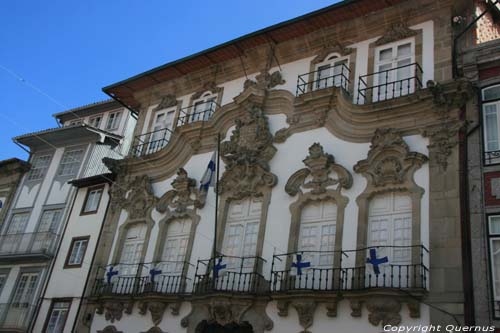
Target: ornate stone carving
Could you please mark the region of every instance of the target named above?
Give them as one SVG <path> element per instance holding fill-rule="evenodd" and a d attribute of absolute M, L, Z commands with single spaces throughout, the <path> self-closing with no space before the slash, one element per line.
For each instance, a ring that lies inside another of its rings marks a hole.
<path fill-rule="evenodd" d="M 409 310 L 409 316 L 412 318 L 420 318 L 420 303 L 415 301 L 411 302 L 409 302 L 408 301 L 407 306 Z"/>
<path fill-rule="evenodd" d="M 195 100 L 201 97 L 203 93 L 207 92 L 207 91 L 212 93 L 213 94 L 218 94 L 223 91 L 222 90 L 223 88 L 217 86 L 217 84 L 213 81 L 208 81 L 210 82 L 206 82 L 201 89 L 194 93 L 191 98 L 191 101 Z"/>
<path fill-rule="evenodd" d="M 279 301 L 277 301 L 277 303 L 278 315 L 282 317 L 287 317 L 288 315 L 289 301 L 285 301 L 281 300 Z"/>
<path fill-rule="evenodd" d="M 241 322 L 241 317 L 246 310 L 252 305 L 250 304 L 236 304 L 231 302 L 227 300 L 215 300 L 210 303 L 210 309 L 211 319 L 223 326 L 232 322 L 239 323 Z"/>
<path fill-rule="evenodd" d="M 362 315 L 362 301 L 358 299 L 351 299 L 350 302 L 351 312 L 351 316 L 354 317 L 361 317 Z"/>
<path fill-rule="evenodd" d="M 297 124 L 300 122 L 300 115 L 294 114 L 296 115 L 291 115 L 287 117 L 287 122 L 290 126 L 279 130 L 275 133 L 274 140 L 274 142 L 278 143 L 282 143 L 286 141 L 286 140 L 292 133 L 292 128 Z"/>
<path fill-rule="evenodd" d="M 428 146 L 431 157 L 431 159 L 434 159 L 442 171 L 446 171 L 448 166 L 448 158 L 452 153 L 453 149 L 458 143 L 458 133 L 463 124 L 457 123 L 449 123 L 445 122 L 432 128 L 425 129 L 422 133 L 423 137 L 430 137 L 430 143 Z"/>
<path fill-rule="evenodd" d="M 219 189 L 220 193 L 230 191 L 236 199 L 248 196 L 260 195 L 259 187 L 273 187 L 277 181 L 277 177 L 269 171 L 269 162 L 276 152 L 276 148 L 272 145 L 273 141 L 273 137 L 269 130 L 267 118 L 260 107 L 254 104 L 247 107 L 241 118 L 236 120 L 236 128 L 233 132 L 229 141 L 221 143 L 221 157 L 226 165 L 226 169 L 220 180 Z"/>
<path fill-rule="evenodd" d="M 352 185 L 352 177 L 348 170 L 336 163 L 334 158 L 331 154 L 325 153 L 321 144 L 315 142 L 309 149 L 309 154 L 303 161 L 307 168 L 300 169 L 290 177 L 285 187 L 285 191 L 292 196 L 296 195 L 300 190 L 301 187 L 305 189 L 311 189 L 311 194 L 318 194 L 325 193 L 328 187 L 337 185 L 336 190 L 339 191 L 343 188 L 349 189 Z M 335 174 L 335 178 L 329 177 L 333 173 Z M 308 177 L 312 179 L 307 181 Z"/>
<path fill-rule="evenodd" d="M 315 117 L 316 121 L 315 119 L 316 124 L 318 127 L 322 127 L 325 125 L 328 115 L 328 110 L 326 109 L 319 109 L 314 111 Z"/>
<path fill-rule="evenodd" d="M 269 74 L 267 70 L 263 70 L 255 77 L 255 81 L 248 78 L 244 83 L 244 90 L 245 90 L 251 87 L 255 87 L 259 89 L 264 89 L 264 90 L 273 88 L 276 86 L 286 83 L 286 81 L 284 80 L 280 71 L 276 71 L 270 74 Z"/>
<path fill-rule="evenodd" d="M 197 183 L 195 179 L 189 177 L 185 169 L 181 168 L 177 170 L 177 176 L 171 184 L 173 189 L 166 192 L 158 201 L 156 208 L 159 213 L 167 213 L 174 215 L 182 215 L 192 208 L 203 208 L 205 201 L 205 197 L 197 188 Z"/>
<path fill-rule="evenodd" d="M 328 317 L 337 317 L 337 313 L 338 303 L 337 301 L 331 301 L 333 302 L 329 302 L 326 304 L 327 314 Z"/>
<path fill-rule="evenodd" d="M 377 46 L 386 44 L 417 35 L 417 31 L 411 29 L 403 22 L 398 22 L 400 23 L 395 23 L 390 26 L 389 29 L 385 31 L 384 35 L 379 38 L 375 43 Z"/>
<path fill-rule="evenodd" d="M 352 50 L 354 49 L 345 47 L 344 45 L 337 41 L 331 41 L 324 46 L 318 54 L 312 61 L 312 65 L 315 65 L 324 61 L 325 61 L 327 56 L 333 53 L 337 53 L 341 56 L 349 55 L 354 51 Z"/>
<path fill-rule="evenodd" d="M 153 112 L 175 106 L 179 103 L 178 102 L 175 95 L 171 94 L 170 94 L 163 96 L 159 104 L 153 110 Z"/>
<path fill-rule="evenodd" d="M 395 326 L 399 325 L 401 321 L 401 317 L 399 313 L 401 309 L 401 303 L 397 300 L 393 298 L 386 297 L 380 298 L 371 298 L 366 302 L 366 306 L 369 312 L 368 320 L 372 325 L 377 326 L 381 324 L 383 326 L 388 325 Z"/>
<path fill-rule="evenodd" d="M 118 331 L 115 326 L 110 325 L 108 326 L 107 326 L 102 330 L 98 330 L 97 333 L 123 333 L 122 331 Z"/>
<path fill-rule="evenodd" d="M 470 81 L 463 79 L 461 79 L 454 82 L 451 91 L 449 84 L 447 89 L 441 84 L 430 80 L 426 82 L 427 87 L 432 93 L 434 105 L 437 107 L 436 112 L 443 118 L 448 118 L 450 109 L 460 108 L 473 96 L 474 90 Z"/>
<path fill-rule="evenodd" d="M 153 327 L 152 327 L 148 330 L 144 332 L 141 333 L 168 333 L 163 331 L 159 328 L 160 327 L 155 326 Z"/>
<path fill-rule="evenodd" d="M 123 313 L 128 314 L 132 314 L 133 302 L 109 301 L 105 301 L 107 302 L 100 303 L 96 309 L 96 313 L 100 315 L 104 314 L 106 320 L 113 323 L 115 320 L 119 321 L 122 317 Z"/>
<path fill-rule="evenodd" d="M 304 330 L 300 333 L 308 333 L 310 332 L 306 329 L 312 326 L 314 318 L 314 313 L 316 309 L 317 304 L 313 301 L 295 301 L 291 304 L 296 310 L 298 314 L 299 318 L 299 322 Z"/>
<path fill-rule="evenodd" d="M 427 161 L 427 156 L 416 152 L 410 152 L 408 146 L 397 131 L 393 129 L 377 129 L 371 143 L 370 149 L 367 159 L 360 161 L 354 166 L 354 172 L 361 173 L 368 179 L 369 186 L 382 187 L 391 184 L 401 184 L 408 180 L 408 176 L 413 174 L 414 171 Z"/>
<path fill-rule="evenodd" d="M 167 307 L 166 303 L 155 301 L 151 301 L 153 302 L 148 302 L 148 310 L 150 311 L 152 319 L 154 325 L 159 325 L 163 317 L 164 312 Z"/>
<path fill-rule="evenodd" d="M 121 181 L 116 183 L 111 187 L 110 196 L 113 204 L 127 211 L 129 215 L 129 219 L 135 219 L 142 218 L 147 215 L 149 210 L 153 207 L 156 201 L 148 176 L 145 175 L 141 176 L 137 176 L 131 182 Z"/>

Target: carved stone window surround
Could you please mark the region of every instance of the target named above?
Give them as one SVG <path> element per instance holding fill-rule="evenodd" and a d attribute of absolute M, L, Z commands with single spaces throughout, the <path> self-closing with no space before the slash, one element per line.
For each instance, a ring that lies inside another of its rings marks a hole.
<path fill-rule="evenodd" d="M 208 99 L 206 98 L 216 96 L 216 104 L 220 106 L 222 102 L 222 96 L 224 88 L 217 86 L 215 82 L 209 81 L 204 84 L 201 88 L 193 93 L 190 98 L 187 106 L 189 111 L 192 112 L 194 104 L 197 102 Z M 203 97 L 206 93 L 210 93 L 210 96 Z"/>

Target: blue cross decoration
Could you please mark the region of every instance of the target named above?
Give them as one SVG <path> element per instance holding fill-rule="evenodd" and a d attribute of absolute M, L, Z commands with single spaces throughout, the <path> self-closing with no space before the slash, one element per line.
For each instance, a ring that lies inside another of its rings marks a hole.
<path fill-rule="evenodd" d="M 149 271 L 150 277 L 150 279 L 152 283 L 156 282 L 154 280 L 156 275 L 158 275 L 162 273 L 162 270 L 153 268 Z"/>
<path fill-rule="evenodd" d="M 219 271 L 226 268 L 227 265 L 226 264 L 222 265 L 222 258 L 219 258 L 217 263 L 214 267 L 214 277 L 217 278 L 218 276 Z"/>
<path fill-rule="evenodd" d="M 302 262 L 302 255 L 298 254 L 296 256 L 296 262 L 292 262 L 292 267 L 295 267 L 297 271 L 297 275 L 302 275 L 302 268 L 307 268 L 311 266 L 311 263 L 309 262 Z"/>
<path fill-rule="evenodd" d="M 107 279 L 107 283 L 110 284 L 111 282 L 112 277 L 118 274 L 118 270 L 114 271 L 113 268 L 113 266 L 110 266 L 108 272 L 106 273 Z"/>
<path fill-rule="evenodd" d="M 370 256 L 371 257 L 367 258 L 367 263 L 372 264 L 373 268 L 374 271 L 376 275 L 379 275 L 380 273 L 379 265 L 385 263 L 386 263 L 389 261 L 387 256 L 381 258 L 377 258 L 376 250 L 377 249 L 373 248 L 371 249 L 370 250 Z"/>

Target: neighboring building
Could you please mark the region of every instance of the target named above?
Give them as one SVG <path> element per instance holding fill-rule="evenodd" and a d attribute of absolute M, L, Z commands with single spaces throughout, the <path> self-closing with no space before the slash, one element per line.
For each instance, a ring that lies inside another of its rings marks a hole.
<path fill-rule="evenodd" d="M 20 180 L 24 173 L 28 171 L 30 166 L 29 163 L 16 158 L 9 159 L 0 161 L 0 229 L 3 224 L 6 213 L 11 202 Z"/>
<path fill-rule="evenodd" d="M 477 91 L 474 101 L 467 109 L 468 130 L 466 138 L 468 143 L 464 156 L 467 166 L 467 190 L 463 194 L 466 201 L 465 207 L 469 224 L 471 241 L 470 246 L 472 253 L 470 260 L 472 276 L 469 290 L 473 292 L 474 318 L 477 325 L 494 325 L 500 333 L 500 122 L 500 4 L 495 6 L 493 1 L 476 0 L 471 3 L 470 12 L 474 13 L 469 27 L 459 40 L 460 50 L 458 58 L 460 73 L 474 83 Z"/>
<path fill-rule="evenodd" d="M 32 331 L 33 317 L 48 302 L 53 302 L 55 307 L 60 304 L 47 289 L 47 278 L 59 272 L 59 266 L 54 266 L 54 257 L 62 255 L 59 249 L 67 225 L 66 221 L 75 207 L 75 195 L 77 191 L 69 182 L 79 179 L 90 179 L 111 173 L 101 161 L 105 157 L 121 158 L 130 144 L 123 138 L 134 128 L 135 120 L 128 111 L 115 101 L 106 101 L 54 115 L 63 127 L 55 128 L 15 137 L 14 142 L 29 148 L 31 169 L 22 179 L 10 206 L 0 236 L 0 278 L 2 282 L 0 290 L 0 331 Z M 69 270 L 58 277 L 61 287 L 66 280 L 76 290 L 85 280 L 84 271 L 80 272 L 80 280 L 68 278 L 71 274 Z M 95 234 L 95 230 L 88 229 L 86 234 Z M 77 231 L 76 226 L 68 235 Z M 66 251 L 64 242 L 61 250 Z M 95 227 L 99 230 L 98 221 Z"/>
<path fill-rule="evenodd" d="M 91 274 L 96 277 L 88 291 L 89 304 L 83 308 L 77 324 L 77 332 L 267 332 L 381 332 L 384 325 L 456 324 L 464 321 L 467 305 L 464 299 L 464 282 L 470 272 L 464 271 L 461 196 L 463 192 L 460 135 L 464 122 L 461 110 L 473 93 L 469 81 L 453 79 L 453 17 L 467 1 L 404 0 L 382 1 L 345 1 L 168 64 L 103 89 L 139 114 L 130 156 L 112 164 L 117 177 L 110 190 L 110 204 Z M 217 147 L 217 133 L 222 136 L 218 203 L 212 189 L 205 190 L 200 182 Z M 214 243 L 214 215 L 218 215 L 217 235 Z M 217 255 L 212 255 L 215 242 Z"/>

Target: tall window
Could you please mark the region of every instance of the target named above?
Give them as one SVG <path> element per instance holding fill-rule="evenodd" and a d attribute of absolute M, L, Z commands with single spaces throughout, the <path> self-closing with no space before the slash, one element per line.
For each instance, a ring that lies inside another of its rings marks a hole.
<path fill-rule="evenodd" d="M 45 332 L 48 333 L 62 333 L 64 330 L 64 328 L 70 307 L 72 301 L 54 300 L 52 303 L 47 320 Z"/>
<path fill-rule="evenodd" d="M 83 155 L 83 149 L 79 149 L 75 150 L 69 150 L 64 153 L 60 163 L 58 174 L 60 176 L 75 176 L 79 169 Z"/>
<path fill-rule="evenodd" d="M 45 175 L 50 163 L 51 157 L 50 155 L 44 155 L 42 156 L 36 156 L 32 159 L 31 164 L 31 168 L 27 179 L 30 180 L 37 180 L 42 179 Z"/>
<path fill-rule="evenodd" d="M 114 112 L 109 114 L 106 126 L 106 130 L 115 130 L 119 128 L 121 117 L 121 112 Z"/>
<path fill-rule="evenodd" d="M 25 235 L 24 234 L 29 218 L 30 214 L 26 212 L 27 213 L 17 213 L 12 215 L 10 222 L 5 231 L 5 234 L 0 242 L 0 251 L 6 253 L 13 253 L 19 250 L 22 246 L 25 247 L 27 243 L 22 241 Z"/>
<path fill-rule="evenodd" d="M 162 271 L 177 274 L 181 274 L 184 266 L 183 264 L 186 259 L 186 253 L 190 235 L 191 225 L 191 219 L 187 218 L 183 219 L 177 219 L 169 222 L 167 229 L 166 237 L 162 254 L 160 266 L 163 266 Z"/>
<path fill-rule="evenodd" d="M 486 164 L 500 163 L 500 137 L 499 133 L 500 125 L 500 119 L 499 115 L 500 105 L 500 85 L 497 85 L 486 88 L 482 90 L 482 99 L 483 127 L 485 147 L 485 160 Z"/>
<path fill-rule="evenodd" d="M 337 211 L 337 207 L 334 202 L 326 201 L 317 201 L 309 204 L 303 207 L 301 217 L 298 251 L 307 251 L 304 255 L 304 260 L 310 262 L 314 266 L 331 266 L 333 263 L 333 252 L 335 248 L 336 225 Z"/>
<path fill-rule="evenodd" d="M 90 237 L 86 236 L 82 237 L 73 238 L 70 247 L 68 255 L 66 259 L 65 268 L 70 268 L 81 267 L 82 265 Z"/>
<path fill-rule="evenodd" d="M 407 40 L 380 47 L 376 51 L 376 57 L 375 70 L 378 74 L 375 76 L 373 101 L 379 101 L 405 95 L 413 92 L 415 81 L 413 73 L 415 69 L 411 64 L 414 63 L 414 42 Z"/>
<path fill-rule="evenodd" d="M 159 150 L 165 146 L 170 136 L 170 132 L 165 129 L 171 129 L 173 124 L 174 119 L 176 110 L 175 108 L 167 110 L 158 111 L 155 116 L 152 126 L 152 132 L 150 137 L 150 141 L 148 147 L 148 152 L 151 153 L 155 152 Z"/>
<path fill-rule="evenodd" d="M 58 231 L 62 215 L 62 209 L 54 209 L 52 210 L 45 210 L 42 215 L 37 231 L 40 233 L 48 232 L 53 233 L 57 233 Z"/>
<path fill-rule="evenodd" d="M 232 201 L 229 206 L 227 219 L 225 228 L 224 239 L 222 250 L 223 254 L 228 256 L 243 257 L 249 257 L 256 256 L 258 235 L 261 215 L 262 205 L 261 199 L 252 198 L 236 201 Z M 228 264 L 227 268 L 237 268 L 241 261 L 237 260 L 228 259 Z M 253 260 L 246 260 L 243 264 L 248 268 L 253 267 Z"/>
<path fill-rule="evenodd" d="M 216 101 L 217 97 L 210 93 L 205 93 L 200 99 L 193 102 L 193 112 L 191 116 L 190 122 L 193 121 L 207 121 L 215 110 L 216 106 Z"/>
<path fill-rule="evenodd" d="M 138 269 L 138 265 L 141 261 L 143 248 L 147 227 L 145 223 L 139 223 L 141 224 L 136 224 L 128 228 L 123 244 L 121 253 L 120 262 L 120 266 L 119 275 L 135 275 Z"/>
<path fill-rule="evenodd" d="M 22 273 L 18 281 L 14 294 L 12 301 L 13 305 L 20 307 L 25 307 L 31 303 L 34 297 L 38 281 L 39 275 L 38 273 Z"/>
<path fill-rule="evenodd" d="M 493 215 L 488 217 L 489 235 L 490 266 L 490 269 L 492 277 L 492 284 L 494 304 L 495 313 L 495 317 L 500 317 L 500 250 L 500 215 Z"/>
<path fill-rule="evenodd" d="M 340 57 L 337 55 L 328 56 L 326 60 L 316 66 L 315 89 L 321 89 L 334 86 L 347 88 L 346 84 L 349 77 L 348 68 L 348 57 Z"/>
<path fill-rule="evenodd" d="M 12 215 L 11 221 L 7 229 L 6 234 L 19 234 L 24 232 L 29 218 L 29 213 L 25 212 L 27 213 L 17 213 Z"/>
<path fill-rule="evenodd" d="M 85 214 L 92 214 L 97 212 L 104 188 L 101 185 L 100 187 L 88 188 L 84 204 L 82 208 L 82 215 Z"/>

